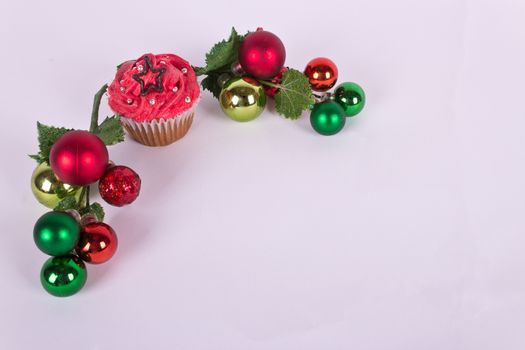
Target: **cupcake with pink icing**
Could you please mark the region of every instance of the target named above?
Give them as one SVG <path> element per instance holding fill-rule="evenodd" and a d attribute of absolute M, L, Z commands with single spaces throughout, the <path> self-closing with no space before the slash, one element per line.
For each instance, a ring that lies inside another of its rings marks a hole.
<path fill-rule="evenodd" d="M 136 60 L 123 63 L 118 69 L 115 78 L 108 88 L 109 100 L 109 105 L 114 112 L 121 117 L 121 122 L 129 134 L 138 142 L 150 146 L 162 146 L 170 144 L 182 138 L 188 131 L 193 121 L 194 111 L 200 96 L 200 90 L 194 70 L 187 61 L 173 54 L 146 54 Z"/>

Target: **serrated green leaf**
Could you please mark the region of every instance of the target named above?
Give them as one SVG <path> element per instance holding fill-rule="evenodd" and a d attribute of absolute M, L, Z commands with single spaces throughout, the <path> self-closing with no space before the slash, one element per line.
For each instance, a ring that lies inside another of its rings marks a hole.
<path fill-rule="evenodd" d="M 78 203 L 75 197 L 73 196 L 68 196 L 60 201 L 54 209 L 56 211 L 62 211 L 70 209 L 78 209 Z"/>
<path fill-rule="evenodd" d="M 219 69 L 226 66 L 228 67 L 237 60 L 239 48 L 241 44 L 244 39 L 244 35 L 239 35 L 233 26 L 228 40 L 223 40 L 214 45 L 210 51 L 206 54 L 206 58 L 205 60 L 206 64 L 205 71 L 201 71 L 200 70 L 201 74 L 210 73 Z"/>
<path fill-rule="evenodd" d="M 204 89 L 210 91 L 213 95 L 214 97 L 218 99 L 221 91 L 222 89 L 219 84 L 218 82 L 218 78 L 219 74 L 212 73 L 202 80 L 201 84 L 203 88 Z"/>
<path fill-rule="evenodd" d="M 284 117 L 292 119 L 298 119 L 302 114 L 314 101 L 309 82 L 307 77 L 300 71 L 293 69 L 289 69 L 283 73 L 282 79 L 278 91 L 275 95 L 276 111 Z"/>
<path fill-rule="evenodd" d="M 90 205 L 89 206 L 80 208 L 79 211 L 80 215 L 83 216 L 87 214 L 91 214 L 95 215 L 96 219 L 99 221 L 103 221 L 105 214 L 103 208 L 99 203 L 95 202 Z"/>
<path fill-rule="evenodd" d="M 39 153 L 35 155 L 30 155 L 31 158 L 37 160 L 38 163 L 42 163 L 46 162 L 49 163 L 49 157 L 50 151 L 52 147 L 56 140 L 64 134 L 72 129 L 61 128 L 50 126 L 45 125 L 37 121 L 37 127 L 39 147 Z"/>
<path fill-rule="evenodd" d="M 102 222 L 104 220 L 105 214 L 103 207 L 97 202 L 94 202 L 89 206 L 90 210 L 97 218 L 97 220 Z"/>
<path fill-rule="evenodd" d="M 95 129 L 94 133 L 107 145 L 113 145 L 118 143 L 124 141 L 124 131 L 122 126 L 120 122 L 120 117 L 116 116 L 106 117 L 102 123 Z"/>
<path fill-rule="evenodd" d="M 198 76 L 202 75 L 206 73 L 206 69 L 207 68 L 203 67 L 192 66 L 192 67 L 195 72 L 196 76 Z"/>
<path fill-rule="evenodd" d="M 27 155 L 31 158 L 37 161 L 39 164 L 45 162 L 39 154 L 35 154 L 37 155 Z"/>

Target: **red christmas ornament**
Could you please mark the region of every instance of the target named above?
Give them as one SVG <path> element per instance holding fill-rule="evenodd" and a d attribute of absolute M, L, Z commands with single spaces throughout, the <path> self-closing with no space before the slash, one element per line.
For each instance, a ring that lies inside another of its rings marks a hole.
<path fill-rule="evenodd" d="M 280 71 L 270 82 L 274 84 L 279 84 L 283 75 L 283 73 L 287 71 L 289 67 L 283 67 Z M 263 86 L 266 95 L 270 97 L 274 97 L 274 96 L 277 92 L 280 89 L 276 87 L 264 86 Z"/>
<path fill-rule="evenodd" d="M 338 76 L 338 71 L 337 67 L 334 62 L 327 58 L 323 57 L 317 57 L 319 58 L 312 59 L 307 65 L 304 71 L 304 73 L 308 78 L 311 86 L 314 91 L 318 91 L 323 92 L 328 90 L 334 86 L 337 80 Z"/>
<path fill-rule="evenodd" d="M 76 248 L 76 252 L 81 259 L 89 263 L 98 264 L 106 262 L 113 256 L 116 251 L 118 244 L 116 233 L 110 226 L 102 222 L 92 222 L 83 226 L 79 241 Z"/>
<path fill-rule="evenodd" d="M 286 53 L 285 48 L 282 42 L 277 36 L 270 32 L 259 29 L 247 35 L 240 46 L 239 53 L 239 62 L 244 70 L 247 74 L 259 79 L 270 79 L 277 75 L 285 63 Z"/>
<path fill-rule="evenodd" d="M 99 191 L 102 198 L 108 203 L 115 206 L 123 206 L 131 203 L 138 197 L 141 186 L 141 180 L 138 174 L 130 168 L 125 166 L 115 166 L 107 169 L 107 170 L 99 181 Z"/>
<path fill-rule="evenodd" d="M 76 130 L 67 132 L 56 141 L 53 145 L 50 152 L 50 165 L 53 171 L 61 181 L 68 184 L 82 186 L 87 185 L 96 181 L 103 175 L 109 161 L 107 148 L 101 139 L 95 135 L 86 131 Z"/>

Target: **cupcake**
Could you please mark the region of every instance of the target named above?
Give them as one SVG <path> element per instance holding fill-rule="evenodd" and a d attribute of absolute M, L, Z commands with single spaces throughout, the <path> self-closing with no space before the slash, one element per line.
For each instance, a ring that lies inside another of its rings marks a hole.
<path fill-rule="evenodd" d="M 188 131 L 192 123 L 195 109 L 200 95 L 200 91 L 194 70 L 187 61 L 173 54 L 164 54 L 158 55 L 146 54 L 134 61 L 128 61 L 119 66 L 115 78 L 108 88 L 109 105 L 114 112 L 121 117 L 121 121 L 125 129 L 137 142 L 150 146 L 162 146 L 170 144 L 183 137 Z"/>

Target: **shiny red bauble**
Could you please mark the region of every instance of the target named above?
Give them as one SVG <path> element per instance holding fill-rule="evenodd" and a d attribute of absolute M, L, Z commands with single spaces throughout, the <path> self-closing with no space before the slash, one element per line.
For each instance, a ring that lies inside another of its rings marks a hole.
<path fill-rule="evenodd" d="M 50 166 L 57 177 L 63 182 L 72 185 L 84 186 L 97 181 L 104 173 L 108 164 L 109 158 L 106 146 L 99 137 L 87 131 L 76 130 L 67 132 L 56 141 L 53 145 L 50 152 Z"/>
<path fill-rule="evenodd" d="M 76 248 L 76 252 L 81 259 L 89 263 L 98 264 L 108 261 L 115 253 L 117 249 L 118 243 L 117 237 L 115 231 L 108 225 L 102 222 L 93 222 L 85 225 L 82 229 L 79 241 Z"/>
<path fill-rule="evenodd" d="M 123 206 L 131 203 L 139 196 L 141 185 L 141 180 L 138 174 L 130 168 L 125 166 L 114 166 L 108 168 L 99 181 L 99 191 L 102 198 L 108 203 L 115 206 Z"/>
<path fill-rule="evenodd" d="M 267 86 L 263 86 L 265 93 L 268 97 L 274 97 L 277 92 L 279 91 L 279 87 Z M 282 67 L 280 71 L 270 82 L 277 85 L 280 83 L 284 72 L 285 72 L 290 68 L 286 67 Z"/>
<path fill-rule="evenodd" d="M 338 71 L 337 67 L 334 62 L 327 58 L 323 57 L 317 57 L 319 58 L 312 59 L 307 65 L 304 71 L 304 73 L 308 78 L 311 86 L 314 91 L 318 91 L 323 92 L 328 90 L 334 86 L 337 80 L 338 76 Z"/>
<path fill-rule="evenodd" d="M 270 79 L 277 75 L 285 63 L 286 53 L 285 48 L 282 42 L 277 36 L 270 32 L 258 29 L 258 30 L 247 35 L 243 41 L 239 49 L 239 63 L 247 74 L 258 79 Z"/>

